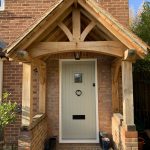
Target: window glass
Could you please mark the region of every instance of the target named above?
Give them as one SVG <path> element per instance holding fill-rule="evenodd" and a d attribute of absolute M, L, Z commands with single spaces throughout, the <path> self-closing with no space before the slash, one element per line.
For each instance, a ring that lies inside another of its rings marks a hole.
<path fill-rule="evenodd" d="M 0 0 L 0 11 L 4 10 L 4 0 Z"/>
<path fill-rule="evenodd" d="M 75 73 L 74 76 L 74 82 L 77 83 L 82 83 L 82 73 Z"/>

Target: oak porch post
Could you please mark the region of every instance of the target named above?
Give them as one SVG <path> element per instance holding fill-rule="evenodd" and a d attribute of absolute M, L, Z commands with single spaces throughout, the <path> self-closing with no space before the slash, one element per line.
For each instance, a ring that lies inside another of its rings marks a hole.
<path fill-rule="evenodd" d="M 32 110 L 33 108 L 33 83 L 32 85 L 33 79 L 32 81 L 33 77 L 33 64 L 31 63 L 23 63 L 23 78 L 22 93 L 22 126 L 29 126 L 32 121 L 33 114 Z"/>
<path fill-rule="evenodd" d="M 112 103 L 113 113 L 117 113 L 121 112 L 120 107 L 119 92 L 119 73 L 121 66 L 121 61 L 122 63 L 121 59 L 115 59 L 112 63 L 111 67 L 112 77 Z"/>
<path fill-rule="evenodd" d="M 39 69 L 40 71 L 39 72 L 40 76 L 39 89 L 39 112 L 41 113 L 45 113 L 45 109 L 46 99 L 46 65 L 44 64 L 42 64 Z"/>
<path fill-rule="evenodd" d="M 123 92 L 122 90 L 123 96 L 123 115 L 124 125 L 127 127 L 133 127 L 134 125 L 134 113 L 133 96 L 133 87 L 132 70 L 132 62 L 128 61 L 122 61 L 122 88 Z"/>

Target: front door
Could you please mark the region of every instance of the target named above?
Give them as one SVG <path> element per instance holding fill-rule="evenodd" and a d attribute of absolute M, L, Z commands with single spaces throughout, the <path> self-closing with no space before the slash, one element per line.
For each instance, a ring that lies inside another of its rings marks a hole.
<path fill-rule="evenodd" d="M 65 142 L 66 141 L 74 141 L 74 143 L 78 142 L 89 141 L 93 142 L 97 140 L 97 136 L 96 111 L 96 94 L 95 89 L 96 91 L 95 74 L 95 61 L 62 61 L 61 80 L 61 140 Z"/>

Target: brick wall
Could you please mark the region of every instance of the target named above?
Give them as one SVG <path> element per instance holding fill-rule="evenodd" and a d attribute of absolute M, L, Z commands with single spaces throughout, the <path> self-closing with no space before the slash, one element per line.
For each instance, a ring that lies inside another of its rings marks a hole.
<path fill-rule="evenodd" d="M 3 81 L 3 91 L 7 91 L 11 93 L 10 98 L 13 102 L 17 102 L 18 105 L 21 105 L 22 93 L 22 65 L 17 62 L 7 61 L 5 61 L 4 64 Z M 8 126 L 5 131 L 5 139 L 7 142 L 8 143 L 17 142 L 20 129 L 21 121 L 21 116 L 22 115 L 18 114 L 15 123 Z"/>
<path fill-rule="evenodd" d="M 111 57 L 107 57 L 103 55 L 100 55 L 92 53 L 82 53 L 82 58 L 97 58 L 98 61 L 97 66 L 98 64 L 97 70 L 98 68 L 98 97 L 99 125 L 99 130 L 107 132 L 110 136 L 111 134 L 111 119 L 112 115 L 111 88 L 111 62 L 112 58 Z M 48 119 L 48 125 L 49 135 L 51 136 L 55 136 L 59 137 L 59 59 L 66 58 L 74 58 L 73 53 L 70 53 L 66 54 L 52 55 L 47 61 L 47 91 L 46 108 L 46 112 Z"/>
<path fill-rule="evenodd" d="M 45 141 L 47 138 L 47 120 L 45 116 L 46 115 L 36 115 L 35 118 L 32 123 L 29 130 L 27 131 L 22 131 L 19 138 L 18 149 L 19 150 L 42 150 L 44 149 L 44 145 Z"/>
<path fill-rule="evenodd" d="M 109 12 L 118 20 L 119 20 L 120 23 L 128 27 L 129 23 L 129 13 L 128 0 L 98 0 L 101 5 Z"/>
<path fill-rule="evenodd" d="M 43 150 L 44 148 L 44 144 L 45 140 L 47 137 L 47 121 L 45 117 L 44 119 L 43 119 L 39 122 L 40 123 L 36 125 L 31 131 L 32 132 L 31 135 L 32 133 L 31 148 L 33 150 Z"/>
<path fill-rule="evenodd" d="M 112 118 L 112 134 L 113 138 L 114 146 L 116 150 L 120 149 L 123 150 L 138 150 L 138 136 L 137 131 L 127 131 L 123 125 L 123 116 L 120 114 L 114 114 Z"/>
<path fill-rule="evenodd" d="M 34 116 L 39 113 L 39 73 L 38 73 L 36 68 L 33 72 L 33 116 Z"/>
<path fill-rule="evenodd" d="M 5 9 L 4 11 L 0 11 L 0 30 L 1 30 L 0 34 L 0 38 L 7 43 L 11 43 L 14 40 L 33 23 L 36 19 L 40 17 L 42 13 L 46 11 L 56 0 L 5 0 Z"/>
<path fill-rule="evenodd" d="M 4 11 L 0 11 L 0 31 L 1 29 L 0 36 L 0 40 L 2 40 L 9 44 L 10 43 L 18 37 L 24 31 L 37 19 L 40 17 L 43 12 L 44 12 L 51 6 L 56 2 L 59 0 L 24 0 L 5 0 L 5 9 Z M 128 7 L 128 0 L 99 0 L 99 2 L 98 3 L 104 7 L 107 10 L 123 24 L 128 26 L 128 14 L 129 16 Z"/>
<path fill-rule="evenodd" d="M 20 106 L 21 106 L 22 96 L 22 64 L 18 62 L 9 61 L 5 61 L 4 64 L 3 84 L 3 91 L 7 91 L 7 92 L 11 93 L 10 98 L 13 102 L 15 102 Z M 19 114 L 17 114 L 17 118 L 15 121 L 15 123 L 13 123 L 6 128 L 5 131 L 5 138 L 6 142 L 11 144 L 12 143 L 16 143 L 17 145 L 18 138 L 19 132 L 20 134 L 21 120 L 21 113 Z M 39 92 L 38 94 L 39 88 L 38 89 L 39 80 L 39 75 L 37 71 L 33 71 L 33 116 L 36 115 L 39 111 Z"/>
<path fill-rule="evenodd" d="M 111 125 L 112 109 L 112 95 L 111 90 L 112 92 L 111 85 L 112 85 L 111 80 L 111 62 L 110 62 L 106 60 L 98 60 L 98 84 L 99 88 L 98 91 L 99 107 L 99 127 L 101 131 L 104 131 L 109 133 L 110 135 L 111 133 Z"/>
<path fill-rule="evenodd" d="M 122 148 L 124 150 L 138 150 L 138 135 L 137 131 L 127 131 L 124 126 L 121 126 L 121 131 L 120 135 L 121 133 Z"/>

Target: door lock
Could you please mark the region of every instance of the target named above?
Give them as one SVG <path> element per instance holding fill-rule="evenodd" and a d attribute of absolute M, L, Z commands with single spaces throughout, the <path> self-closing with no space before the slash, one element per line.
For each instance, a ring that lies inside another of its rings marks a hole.
<path fill-rule="evenodd" d="M 95 83 L 93 83 L 93 87 L 95 87 Z"/>

